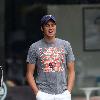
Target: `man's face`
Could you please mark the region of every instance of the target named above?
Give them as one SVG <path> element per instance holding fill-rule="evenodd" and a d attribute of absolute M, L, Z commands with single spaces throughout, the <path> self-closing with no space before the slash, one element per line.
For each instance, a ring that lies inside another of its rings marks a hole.
<path fill-rule="evenodd" d="M 46 24 L 45 23 L 41 29 L 43 32 L 45 37 L 54 37 L 56 33 L 56 23 L 51 20 L 49 20 Z"/>

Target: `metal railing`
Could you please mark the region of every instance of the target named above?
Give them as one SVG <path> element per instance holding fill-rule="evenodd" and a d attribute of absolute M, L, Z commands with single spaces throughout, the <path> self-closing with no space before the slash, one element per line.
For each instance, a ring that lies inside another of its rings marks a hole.
<path fill-rule="evenodd" d="M 0 66 L 0 100 L 4 100 L 6 98 L 7 92 L 7 87 L 3 80 L 3 68 L 4 67 Z"/>

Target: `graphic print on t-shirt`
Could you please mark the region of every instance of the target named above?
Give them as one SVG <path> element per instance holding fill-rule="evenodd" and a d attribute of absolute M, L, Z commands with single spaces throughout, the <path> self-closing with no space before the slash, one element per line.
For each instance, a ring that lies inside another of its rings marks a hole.
<path fill-rule="evenodd" d="M 41 62 L 43 65 L 44 66 L 43 69 L 44 72 L 60 72 L 64 70 L 63 66 L 62 66 L 64 62 L 64 52 L 63 48 L 51 47 L 47 48 L 39 48 L 40 55 L 41 61 Z"/>

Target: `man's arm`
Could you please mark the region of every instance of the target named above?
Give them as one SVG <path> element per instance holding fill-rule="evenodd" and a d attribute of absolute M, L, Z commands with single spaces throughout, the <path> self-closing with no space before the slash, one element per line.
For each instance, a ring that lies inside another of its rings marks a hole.
<path fill-rule="evenodd" d="M 35 64 L 27 64 L 27 70 L 26 77 L 29 84 L 35 94 L 36 95 L 38 91 L 38 89 L 35 82 L 34 76 L 33 76 L 35 68 Z"/>
<path fill-rule="evenodd" d="M 74 63 L 75 62 L 68 62 L 67 67 L 68 65 L 68 88 L 67 88 L 70 93 L 71 93 L 73 86 L 74 86 L 75 76 Z"/>

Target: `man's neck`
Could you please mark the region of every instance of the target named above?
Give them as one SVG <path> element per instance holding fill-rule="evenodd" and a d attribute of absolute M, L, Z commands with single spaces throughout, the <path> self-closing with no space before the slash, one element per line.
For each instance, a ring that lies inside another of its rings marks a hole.
<path fill-rule="evenodd" d="M 56 39 L 55 37 L 44 37 L 44 40 L 48 43 L 54 43 Z"/>

